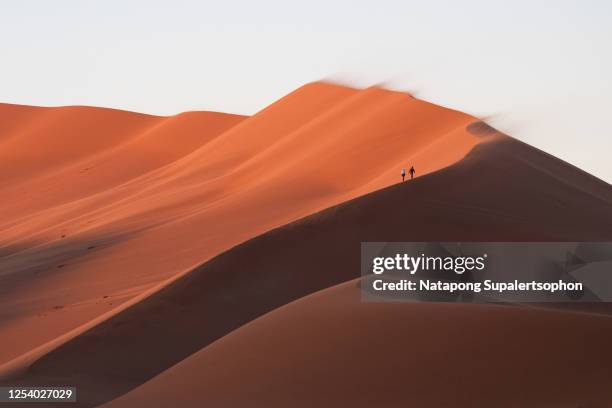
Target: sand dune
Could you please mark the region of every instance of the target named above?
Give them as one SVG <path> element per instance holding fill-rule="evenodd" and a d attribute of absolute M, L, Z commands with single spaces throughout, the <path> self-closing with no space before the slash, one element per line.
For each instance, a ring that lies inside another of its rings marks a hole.
<path fill-rule="evenodd" d="M 314 212 L 397 182 L 399 169 L 413 163 L 420 175 L 440 169 L 460 159 L 482 140 L 465 129 L 475 118 L 418 100 L 406 94 L 375 88 L 360 90 L 316 82 L 303 87 L 249 118 L 214 113 L 196 112 L 165 118 L 105 109 L 78 107 L 56 108 L 35 108 L 1 105 L 5 119 L 0 137 L 1 177 L 0 193 L 13 199 L 0 202 L 0 284 L 0 311 L 2 338 L 7 346 L 0 349 L 0 362 L 18 367 L 21 356 L 41 346 L 35 353 L 44 353 L 53 347 L 44 344 L 117 308 L 120 304 L 245 240 Z"/>
<path fill-rule="evenodd" d="M 611 402 L 609 366 L 612 359 L 608 344 L 612 334 L 611 317 L 519 307 L 430 304 L 362 304 L 355 280 L 280 307 L 232 332 L 107 406 L 130 406 L 137 403 L 160 407 L 172 403 L 184 406 L 335 406 L 339 405 L 364 406 L 607 406 Z M 573 167 L 513 139 L 501 137 L 496 141 L 478 146 L 467 158 L 451 167 L 408 184 L 388 188 L 325 211 L 251 241 L 219 257 L 187 278 L 189 286 L 176 281 L 173 305 L 167 290 L 164 304 L 189 317 L 188 303 L 203 313 L 206 303 L 192 300 L 195 292 L 211 284 L 215 272 L 226 288 L 230 282 L 249 282 L 237 292 L 240 304 L 252 315 L 254 308 L 269 309 L 273 292 L 281 305 L 288 293 L 295 296 L 359 274 L 359 241 L 394 240 L 610 240 L 612 228 L 612 189 L 606 184 Z M 234 311 L 232 299 L 217 300 L 217 307 Z M 252 267 L 244 261 L 257 256 L 257 263 Z M 179 304 L 179 292 L 188 299 Z"/>
<path fill-rule="evenodd" d="M 0 114 L 11 119 L 12 127 L 0 129 L 3 139 L 0 139 L 0 185 L 3 192 L 17 195 L 21 200 L 9 200 L 2 203 L 3 216 L 0 225 L 14 224 L 35 213 L 85 198 L 118 186 L 158 168 L 171 163 L 202 146 L 219 134 L 243 120 L 242 116 L 211 112 L 189 112 L 170 117 L 160 117 L 102 108 L 78 107 L 44 108 L 12 105 L 0 105 Z M 22 118 L 20 127 L 16 122 L 21 122 L 14 117 Z M 21 112 L 24 118 L 14 112 Z"/>
<path fill-rule="evenodd" d="M 357 278 L 359 271 L 359 245 L 360 241 L 411 240 L 610 240 L 612 233 L 612 191 L 608 185 L 585 173 L 536 149 L 492 131 L 487 131 L 488 141 L 480 144 L 464 159 L 449 167 L 410 182 L 380 190 L 274 230 L 238 246 L 197 268 L 163 289 L 49 353 L 32 365 L 25 375 L 12 380 L 27 383 L 78 383 L 82 406 L 91 406 L 121 395 L 184 359 L 192 375 L 204 378 L 211 375 L 200 357 L 227 339 L 242 338 L 237 329 L 253 320 L 286 304 L 317 291 Z M 173 368 L 126 396 L 126 401 L 142 398 L 177 398 L 182 389 L 175 385 L 186 372 Z M 330 350 L 336 350 L 339 359 L 360 359 L 334 343 L 330 342 Z M 525 315 L 502 311 L 517 321 L 557 315 L 549 314 Z M 201 402 L 231 403 L 214 393 L 201 396 Z M 526 351 L 538 354 L 544 346 L 545 331 L 541 331 L 533 349 Z M 326 392 L 322 383 L 311 383 L 313 398 Z M 352 366 L 353 375 L 369 376 L 368 365 L 361 370 Z M 469 130 L 482 136 L 484 127 L 467 124 Z M 357 306 L 348 298 L 338 304 L 349 309 Z M 412 311 L 402 306 L 394 314 L 411 316 Z M 496 309 L 484 308 L 481 316 L 496 316 Z M 318 356 L 315 342 L 312 350 L 303 349 L 304 355 Z M 607 331 L 605 318 L 591 321 Z M 313 333 L 327 323 L 314 320 Z M 493 336 L 499 336 L 503 327 L 493 326 Z M 597 344 L 591 352 L 608 353 Z M 472 312 L 467 312 L 456 319 L 471 319 Z M 370 313 L 364 304 L 356 314 Z M 368 397 L 353 391 L 356 401 Z M 411 370 L 411 366 L 397 366 L 394 370 Z M 228 360 L 228 365 L 236 367 L 241 362 Z M 287 396 L 281 393 L 277 401 L 280 405 Z M 438 318 L 446 309 L 431 312 Z M 500 347 L 496 351 L 501 357 L 506 351 Z M 184 378 L 186 388 L 193 383 Z M 566 344 L 577 344 L 575 337 Z M 577 390 L 576 398 L 586 395 Z M 247 385 L 251 378 L 241 377 Z M 339 387 L 350 387 L 348 381 Z"/>
<path fill-rule="evenodd" d="M 241 121 L 244 117 L 210 112 L 193 112 L 165 118 L 114 110 L 84 107 L 44 108 L 2 105 L 0 112 L 13 120 L 3 130 L 0 142 L 0 173 L 6 177 L 0 182 L 0 194 L 11 198 L 0 202 L 0 280 L 2 287 L 0 294 L 2 333 L 7 345 L 0 352 L 0 361 L 5 361 L 66 332 L 80 323 L 84 323 L 144 289 L 136 282 L 124 281 L 110 287 L 104 281 L 120 279 L 130 271 L 117 270 L 112 263 L 107 263 L 103 274 L 90 273 L 87 262 L 108 252 L 103 249 L 120 244 L 139 231 L 127 222 L 122 226 L 107 226 L 110 220 L 103 215 L 95 215 L 95 210 L 113 201 L 109 193 L 122 189 L 122 185 L 190 153 L 226 129 Z M 103 301 L 105 295 L 111 300 Z"/>
<path fill-rule="evenodd" d="M 612 400 L 609 369 L 612 359 L 609 341 L 612 336 L 612 318 L 508 306 L 447 304 L 443 303 L 361 303 L 358 281 L 351 281 L 307 297 L 276 310 L 235 331 L 123 397 L 103 406 L 114 407 L 212 406 L 217 407 L 329 407 L 344 406 L 367 407 L 554 407 L 608 406 Z"/>

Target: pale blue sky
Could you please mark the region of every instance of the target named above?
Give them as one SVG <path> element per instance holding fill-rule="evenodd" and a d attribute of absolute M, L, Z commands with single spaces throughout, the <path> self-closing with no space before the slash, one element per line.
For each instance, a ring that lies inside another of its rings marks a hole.
<path fill-rule="evenodd" d="M 612 179 L 612 132 L 612 1 L 383 1 L 245 1 L 141 1 L 119 0 L 89 1 L 52 1 L 4 0 L 0 4 L 0 101 L 40 105 L 80 104 L 113 107 L 159 114 L 171 114 L 186 110 L 213 110 L 251 114 L 306 82 L 327 78 L 362 86 L 383 82 L 392 88 L 410 90 L 419 97 L 490 119 L 491 123 L 517 137 L 573 163 L 611 183 Z"/>

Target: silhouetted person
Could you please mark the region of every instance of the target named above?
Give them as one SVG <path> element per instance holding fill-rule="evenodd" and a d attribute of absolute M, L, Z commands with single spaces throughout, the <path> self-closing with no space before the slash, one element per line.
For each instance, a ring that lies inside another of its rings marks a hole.
<path fill-rule="evenodd" d="M 406 170 L 405 168 L 402 168 L 401 172 L 402 182 L 405 180 Z"/>
<path fill-rule="evenodd" d="M 411 179 L 413 179 L 415 172 L 415 170 L 413 166 L 411 166 L 410 171 L 409 169 Z"/>

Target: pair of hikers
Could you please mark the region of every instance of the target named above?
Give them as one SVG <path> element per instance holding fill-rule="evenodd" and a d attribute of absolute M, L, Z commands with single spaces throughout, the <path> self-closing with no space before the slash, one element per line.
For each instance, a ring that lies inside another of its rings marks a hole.
<path fill-rule="evenodd" d="M 411 180 L 412 179 L 413 179 L 415 172 L 414 166 L 411 166 L 410 170 L 409 171 Z M 402 168 L 401 173 L 402 178 L 402 182 L 405 180 L 406 170 L 405 168 Z"/>

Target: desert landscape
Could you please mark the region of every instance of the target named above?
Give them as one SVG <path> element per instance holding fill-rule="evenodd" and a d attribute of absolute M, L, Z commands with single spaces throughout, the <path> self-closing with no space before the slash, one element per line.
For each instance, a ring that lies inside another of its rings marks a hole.
<path fill-rule="evenodd" d="M 360 89 L 323 81 L 306 84 L 251 116 L 199 111 L 165 117 L 87 106 L 46 107 L 0 104 L 0 213 L 0 385 L 76 386 L 78 407 L 254 406 L 259 407 L 315 406 L 454 407 L 612 407 L 611 309 L 604 305 L 463 305 L 439 303 L 361 303 L 359 243 L 366 241 L 612 241 L 612 187 L 592 175 L 497 130 L 476 117 L 378 86 Z M 401 183 L 400 169 L 415 166 L 416 179 Z"/>

